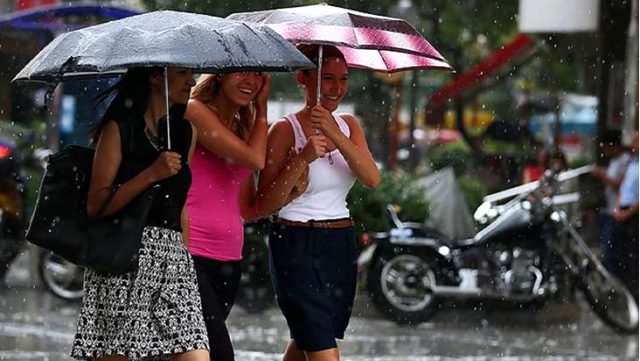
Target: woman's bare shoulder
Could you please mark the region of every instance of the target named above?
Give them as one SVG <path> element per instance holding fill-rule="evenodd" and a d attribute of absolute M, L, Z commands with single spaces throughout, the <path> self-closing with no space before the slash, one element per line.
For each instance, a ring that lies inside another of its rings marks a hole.
<path fill-rule="evenodd" d="M 192 121 L 196 120 L 204 115 L 209 116 L 216 116 L 207 105 L 203 102 L 199 100 L 195 99 L 190 99 L 187 104 L 185 115 L 185 119 Z"/>
<path fill-rule="evenodd" d="M 283 118 L 273 123 L 270 127 L 268 136 L 270 147 L 272 148 L 275 146 L 286 148 L 293 146 L 294 140 L 294 134 L 292 126 L 287 120 Z"/>

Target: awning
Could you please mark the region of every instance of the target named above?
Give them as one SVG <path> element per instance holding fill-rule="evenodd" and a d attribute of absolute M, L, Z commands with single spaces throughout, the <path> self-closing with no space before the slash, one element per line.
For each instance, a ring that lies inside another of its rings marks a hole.
<path fill-rule="evenodd" d="M 77 4 L 63 4 L 38 7 L 26 10 L 13 12 L 0 17 L 0 28 L 7 27 L 20 30 L 29 31 L 47 31 L 51 32 L 60 31 L 68 31 L 83 27 L 87 25 L 78 22 L 70 23 L 66 23 L 60 19 L 67 17 L 80 16 L 95 16 L 102 17 L 112 20 L 140 14 L 140 10 L 133 9 L 125 7 L 109 5 L 100 3 L 83 3 Z"/>
<path fill-rule="evenodd" d="M 475 91 L 482 86 L 489 77 L 494 77 L 498 74 L 508 65 L 515 66 L 524 59 L 530 58 L 537 50 L 536 42 L 534 38 L 524 34 L 520 34 L 512 41 L 467 71 L 457 76 L 454 80 L 444 87 L 436 91 L 429 96 L 427 104 L 428 109 L 434 109 L 442 107 L 450 100 L 456 99 L 466 93 Z"/>

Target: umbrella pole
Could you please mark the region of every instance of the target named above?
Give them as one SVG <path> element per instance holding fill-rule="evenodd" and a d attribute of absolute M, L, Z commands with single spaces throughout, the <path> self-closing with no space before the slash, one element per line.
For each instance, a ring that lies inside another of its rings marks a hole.
<path fill-rule="evenodd" d="M 317 83 L 317 88 L 316 101 L 317 99 L 316 105 L 320 105 L 320 100 L 321 92 L 320 87 L 321 89 L 321 75 L 323 60 L 323 45 L 319 46 L 318 62 Z"/>
<path fill-rule="evenodd" d="M 166 112 L 167 126 L 167 150 L 171 150 L 170 124 L 169 100 L 168 78 L 168 67 L 164 67 L 164 79 L 165 101 L 165 105 L 167 113 Z"/>

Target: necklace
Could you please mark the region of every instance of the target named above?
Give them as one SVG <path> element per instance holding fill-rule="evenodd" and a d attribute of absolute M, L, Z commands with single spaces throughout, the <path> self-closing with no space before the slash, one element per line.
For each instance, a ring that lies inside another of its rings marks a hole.
<path fill-rule="evenodd" d="M 160 142 L 158 137 L 154 135 L 148 127 L 145 127 L 144 130 L 146 136 L 149 142 L 156 151 L 160 151 Z"/>

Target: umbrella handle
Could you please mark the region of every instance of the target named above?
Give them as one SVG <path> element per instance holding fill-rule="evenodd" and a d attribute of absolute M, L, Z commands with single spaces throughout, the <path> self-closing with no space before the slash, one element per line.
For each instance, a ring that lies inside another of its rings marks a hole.
<path fill-rule="evenodd" d="M 169 100 L 168 78 L 168 67 L 164 67 L 164 79 L 165 101 L 165 105 L 167 113 L 166 112 L 167 126 L 167 150 L 171 150 L 170 124 Z"/>
<path fill-rule="evenodd" d="M 318 61 L 317 82 L 317 84 L 316 105 L 320 105 L 321 87 L 321 75 L 323 60 L 323 45 L 320 45 L 319 48 Z M 319 130 L 315 128 L 315 135 L 319 134 Z"/>
<path fill-rule="evenodd" d="M 321 85 L 321 75 L 323 60 L 323 45 L 319 45 L 318 63 L 317 80 L 317 84 L 316 105 L 320 105 L 320 101 L 321 91 L 320 92 Z"/>

